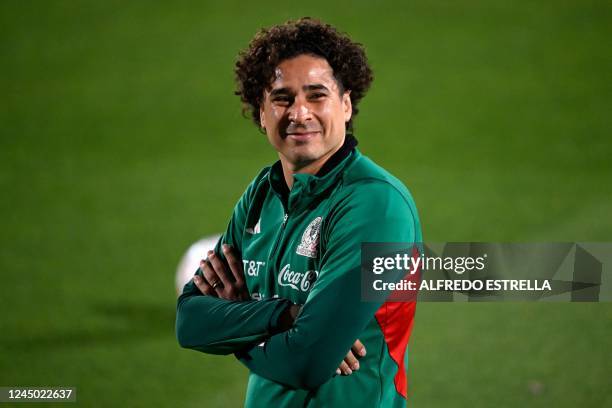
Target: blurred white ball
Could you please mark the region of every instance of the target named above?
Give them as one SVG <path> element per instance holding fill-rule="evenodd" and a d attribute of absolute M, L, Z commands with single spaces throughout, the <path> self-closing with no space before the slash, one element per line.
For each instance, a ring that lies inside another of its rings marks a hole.
<path fill-rule="evenodd" d="M 214 249 L 215 246 L 221 235 L 221 234 L 205 237 L 194 243 L 190 246 L 183 256 L 177 268 L 176 272 L 175 283 L 177 294 L 181 293 L 184 286 L 194 275 L 199 266 L 200 260 L 206 257 L 208 251 Z"/>

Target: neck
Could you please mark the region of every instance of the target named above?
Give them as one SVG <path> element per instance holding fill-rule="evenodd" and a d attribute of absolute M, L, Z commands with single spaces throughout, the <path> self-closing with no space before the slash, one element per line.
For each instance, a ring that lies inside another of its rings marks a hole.
<path fill-rule="evenodd" d="M 327 161 L 343 146 L 344 140 L 333 149 L 321 157 L 313 161 L 297 164 L 289 162 L 285 157 L 281 156 L 280 157 L 284 178 L 287 185 L 290 191 L 293 185 L 294 179 L 293 175 L 302 173 L 305 174 L 310 174 L 314 175 L 318 173 Z"/>

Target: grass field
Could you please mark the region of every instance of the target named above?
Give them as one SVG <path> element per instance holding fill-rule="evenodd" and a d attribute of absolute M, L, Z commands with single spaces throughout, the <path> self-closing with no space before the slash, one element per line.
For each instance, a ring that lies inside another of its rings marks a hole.
<path fill-rule="evenodd" d="M 174 337 L 174 270 L 183 251 L 197 238 L 223 230 L 234 203 L 258 169 L 276 159 L 264 137 L 241 115 L 238 100 L 233 94 L 233 64 L 237 53 L 260 27 L 307 14 L 333 23 L 365 45 L 377 77 L 355 123 L 361 150 L 408 184 L 419 207 L 426 241 L 612 241 L 612 57 L 612 6 L 606 1 L 490 1 L 342 2 L 315 1 L 290 9 L 278 8 L 277 3 L 225 1 L 222 6 L 200 2 L 16 1 L 0 3 L 0 192 L 0 306 L 0 386 L 76 385 L 79 406 L 129 406 L 232 407 L 241 405 L 248 371 L 230 357 L 214 357 L 180 349 Z M 612 304 L 424 304 L 419 305 L 410 352 L 410 407 L 611 407 Z"/>

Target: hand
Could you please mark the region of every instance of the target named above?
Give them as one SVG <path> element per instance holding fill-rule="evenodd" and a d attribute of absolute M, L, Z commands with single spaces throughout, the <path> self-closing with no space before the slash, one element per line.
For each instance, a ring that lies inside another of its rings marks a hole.
<path fill-rule="evenodd" d="M 200 263 L 200 268 L 204 277 L 203 278 L 196 274 L 193 279 L 194 283 L 204 295 L 214 296 L 228 300 L 250 300 L 250 296 L 246 287 L 242 263 L 235 254 L 232 248 L 228 245 L 224 244 L 222 247 L 227 262 L 227 266 L 223 261 L 214 251 L 209 251 L 207 259 L 203 259 Z"/>
<path fill-rule="evenodd" d="M 337 367 L 336 374 L 339 375 L 351 375 L 353 371 L 357 371 L 359 369 L 359 365 L 358 358 L 364 357 L 366 354 L 366 350 L 362 343 L 357 339 L 338 368 Z"/>

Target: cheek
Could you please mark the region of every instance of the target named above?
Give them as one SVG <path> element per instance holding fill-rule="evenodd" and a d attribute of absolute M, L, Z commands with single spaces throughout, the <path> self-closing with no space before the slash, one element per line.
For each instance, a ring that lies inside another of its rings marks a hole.
<path fill-rule="evenodd" d="M 267 127 L 271 130 L 276 130 L 280 121 L 283 116 L 284 112 L 284 108 L 278 107 L 271 107 L 266 110 L 264 114 L 266 122 Z"/>
<path fill-rule="evenodd" d="M 320 117 L 323 125 L 326 127 L 328 132 L 336 130 L 340 125 L 344 126 L 344 112 L 342 109 L 342 105 L 330 103 L 323 105 L 320 111 Z"/>

